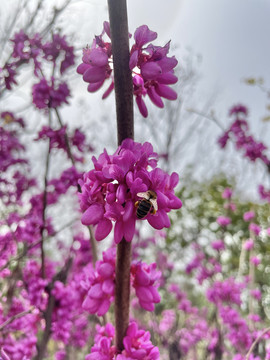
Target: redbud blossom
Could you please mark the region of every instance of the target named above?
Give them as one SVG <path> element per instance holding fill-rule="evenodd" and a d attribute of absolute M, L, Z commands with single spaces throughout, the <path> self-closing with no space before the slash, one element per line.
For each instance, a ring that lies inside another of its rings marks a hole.
<path fill-rule="evenodd" d="M 245 212 L 243 216 L 244 221 L 248 222 L 248 221 L 252 220 L 255 216 L 255 212 L 253 211 L 247 211 L 249 212 Z"/>
<path fill-rule="evenodd" d="M 137 219 L 135 203 L 141 199 L 136 194 L 150 190 L 155 192 L 157 196 L 158 209 L 156 214 L 148 213 L 144 218 L 156 229 L 161 229 L 170 226 L 170 221 L 167 213 L 172 209 L 179 209 L 182 204 L 179 198 L 174 195 L 174 191 L 179 179 L 176 173 L 169 175 L 160 169 L 156 168 L 157 160 L 157 154 L 153 152 L 153 146 L 149 143 L 139 144 L 130 139 L 125 139 L 113 155 L 108 155 L 105 149 L 98 159 L 93 156 L 94 169 L 84 174 L 83 179 L 79 181 L 82 191 L 79 195 L 81 210 L 83 211 L 82 222 L 85 225 L 96 225 L 95 236 L 98 241 L 103 240 L 111 231 L 113 222 L 115 222 L 114 233 L 114 239 L 115 243 L 119 243 L 124 236 L 126 241 L 130 242 L 134 236 L 135 230 L 135 224 Z M 150 166 L 154 170 L 149 170 Z"/>
<path fill-rule="evenodd" d="M 177 78 L 174 74 L 174 69 L 178 62 L 174 57 L 167 57 L 169 51 L 170 43 L 168 43 L 163 47 L 151 45 L 144 46 L 157 38 L 157 33 L 153 32 L 145 25 L 138 27 L 134 34 L 135 44 L 131 47 L 129 66 L 132 71 L 133 83 L 133 91 L 139 110 L 144 117 L 147 117 L 148 111 L 143 98 L 147 95 L 156 106 L 163 108 L 164 106 L 162 99 L 175 100 L 178 94 L 168 86 L 177 82 Z M 106 33 L 110 39 L 110 28 L 108 22 L 104 22 L 104 26 L 101 36 L 96 36 L 91 46 L 83 50 L 82 63 L 77 67 L 77 72 L 83 76 L 83 80 L 88 83 L 88 92 L 94 92 L 101 88 L 106 80 L 110 80 L 111 82 L 108 88 L 103 95 L 103 99 L 107 97 L 114 88 L 113 70 L 111 65 L 112 61 L 112 57 L 111 42 L 104 42 L 103 37 Z"/>
<path fill-rule="evenodd" d="M 220 216 L 217 218 L 217 222 L 220 226 L 225 227 L 231 223 L 231 219 L 228 217 L 224 216 Z"/>

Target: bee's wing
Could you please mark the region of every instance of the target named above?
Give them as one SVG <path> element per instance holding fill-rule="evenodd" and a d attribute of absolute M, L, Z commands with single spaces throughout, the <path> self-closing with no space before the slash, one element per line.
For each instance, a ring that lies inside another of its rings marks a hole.
<path fill-rule="evenodd" d="M 153 205 L 153 207 L 155 210 L 156 212 L 158 210 L 157 199 L 152 199 L 150 200 L 152 205 Z"/>
<path fill-rule="evenodd" d="M 138 195 L 137 196 L 142 198 L 146 198 L 147 200 L 148 196 L 147 192 L 140 192 L 136 194 Z"/>

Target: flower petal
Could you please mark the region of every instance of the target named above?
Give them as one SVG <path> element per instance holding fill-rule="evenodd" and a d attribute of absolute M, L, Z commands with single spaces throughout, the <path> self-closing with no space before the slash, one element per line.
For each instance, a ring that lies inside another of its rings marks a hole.
<path fill-rule="evenodd" d="M 95 237 L 97 241 L 100 241 L 107 237 L 111 231 L 112 227 L 112 223 L 109 219 L 105 218 L 100 221 L 99 222 L 96 228 L 95 233 Z"/>
<path fill-rule="evenodd" d="M 100 204 L 93 204 L 86 210 L 82 216 L 82 217 L 81 221 L 83 225 L 89 225 L 93 224 L 93 225 L 97 224 L 104 214 L 104 209 L 102 205 Z"/>

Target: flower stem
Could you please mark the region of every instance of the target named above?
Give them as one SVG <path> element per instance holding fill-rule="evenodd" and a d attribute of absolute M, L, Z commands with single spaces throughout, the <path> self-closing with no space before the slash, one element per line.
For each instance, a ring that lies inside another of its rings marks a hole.
<path fill-rule="evenodd" d="M 112 47 L 114 70 L 114 81 L 116 104 L 117 122 L 118 144 L 120 145 L 124 139 L 129 138 L 134 139 L 133 103 L 133 86 L 131 72 L 129 68 L 129 39 L 126 0 L 108 0 L 110 27 Z"/>
<path fill-rule="evenodd" d="M 133 101 L 133 86 L 131 72 L 129 68 L 129 38 L 126 0 L 108 0 L 109 15 L 114 69 L 114 80 L 116 104 L 117 124 L 118 144 L 120 145 L 124 139 L 129 138 L 134 139 Z M 129 322 L 130 285 L 131 243 L 126 242 L 124 238 L 117 246 L 115 300 L 115 320 L 116 338 L 115 343 L 118 353 L 124 349 L 123 341 Z"/>

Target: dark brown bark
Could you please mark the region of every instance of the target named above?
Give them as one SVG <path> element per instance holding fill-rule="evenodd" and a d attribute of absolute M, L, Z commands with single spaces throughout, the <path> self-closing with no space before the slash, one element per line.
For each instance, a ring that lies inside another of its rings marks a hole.
<path fill-rule="evenodd" d="M 129 43 L 127 13 L 126 0 L 108 0 L 110 27 L 112 46 L 114 70 L 114 80 L 116 103 L 117 124 L 118 144 L 120 145 L 124 139 L 129 138 L 134 139 L 133 103 L 133 88 L 131 72 L 129 68 Z M 116 276 L 115 301 L 115 318 L 116 338 L 115 343 L 119 353 L 124 349 L 123 341 L 129 322 L 130 285 L 130 272 L 131 244 L 126 242 L 124 237 L 117 247 Z"/>

